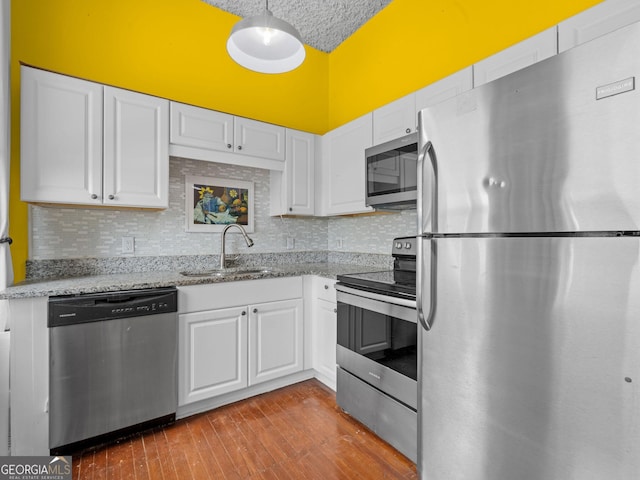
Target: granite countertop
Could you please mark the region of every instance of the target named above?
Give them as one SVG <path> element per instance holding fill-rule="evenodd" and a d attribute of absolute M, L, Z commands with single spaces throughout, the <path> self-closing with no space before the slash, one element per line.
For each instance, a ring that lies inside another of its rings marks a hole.
<path fill-rule="evenodd" d="M 265 271 L 249 274 L 234 274 L 235 271 L 246 269 L 248 267 L 232 268 L 223 276 L 186 276 L 177 271 L 160 271 L 79 276 L 63 278 L 52 278 L 25 281 L 10 287 L 0 293 L 0 299 L 8 299 L 107 292 L 134 289 L 153 288 L 171 286 L 181 286 L 271 278 L 310 275 L 316 275 L 335 279 L 339 274 L 357 273 L 384 270 L 384 268 L 369 265 L 323 262 L 318 263 L 296 263 L 285 265 L 264 265 Z"/>

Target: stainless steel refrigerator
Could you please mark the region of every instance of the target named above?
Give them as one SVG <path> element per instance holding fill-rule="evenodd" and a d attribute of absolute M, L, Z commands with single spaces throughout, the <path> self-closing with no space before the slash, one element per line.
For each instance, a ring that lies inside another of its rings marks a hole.
<path fill-rule="evenodd" d="M 419 415 L 418 466 L 422 480 L 615 480 L 640 478 L 640 86 L 640 25 L 632 25 L 420 112 L 418 296 L 419 330 Z"/>

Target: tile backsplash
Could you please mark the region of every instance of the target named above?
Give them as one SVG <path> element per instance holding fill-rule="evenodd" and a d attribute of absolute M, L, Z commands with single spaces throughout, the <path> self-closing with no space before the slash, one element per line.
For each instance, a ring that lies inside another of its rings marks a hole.
<path fill-rule="evenodd" d="M 169 208 L 162 211 L 67 208 L 30 206 L 30 260 L 122 256 L 122 236 L 135 237 L 135 256 L 186 255 L 216 254 L 220 251 L 220 233 L 194 233 L 185 231 L 185 175 L 206 176 L 254 182 L 255 207 L 253 239 L 256 245 L 248 250 L 239 234 L 227 235 L 227 253 L 257 253 L 286 251 L 288 237 L 296 239 L 293 251 L 326 251 L 390 254 L 391 241 L 395 236 L 412 235 L 416 232 L 416 211 L 359 217 L 305 218 L 282 218 L 269 216 L 269 200 L 270 174 L 267 170 L 171 157 L 170 163 Z"/>

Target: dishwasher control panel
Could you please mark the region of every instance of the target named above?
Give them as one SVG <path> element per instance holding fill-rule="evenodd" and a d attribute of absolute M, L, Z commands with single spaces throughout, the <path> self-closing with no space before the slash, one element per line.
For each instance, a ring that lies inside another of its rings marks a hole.
<path fill-rule="evenodd" d="M 55 327 L 83 323 L 125 318 L 177 312 L 177 289 L 173 287 L 134 290 L 66 296 L 50 297 L 48 305 L 48 327 Z"/>

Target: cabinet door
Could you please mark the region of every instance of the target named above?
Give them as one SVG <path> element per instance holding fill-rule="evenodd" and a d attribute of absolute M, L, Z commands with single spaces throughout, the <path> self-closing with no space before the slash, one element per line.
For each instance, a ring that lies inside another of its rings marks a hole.
<path fill-rule="evenodd" d="M 103 122 L 102 85 L 23 66 L 21 70 L 21 197 L 22 201 L 75 204 L 101 203 L 102 193 L 102 138 Z"/>
<path fill-rule="evenodd" d="M 557 54 L 557 26 L 551 28 L 514 45 L 473 65 L 474 83 L 474 87 L 482 85 L 498 78 L 502 77 Z"/>
<path fill-rule="evenodd" d="M 179 315 L 179 405 L 183 405 L 247 387 L 246 347 L 247 343 L 247 313 L 246 306 L 226 309 L 184 314 Z"/>
<path fill-rule="evenodd" d="M 303 367 L 303 319 L 302 310 L 303 304 L 301 299 L 288 300 L 254 305 L 250 307 L 249 334 L 249 386 L 301 371 Z"/>
<path fill-rule="evenodd" d="M 369 113 L 340 127 L 326 134 L 322 140 L 322 196 L 323 215 L 349 214 L 370 212 L 374 210 L 365 205 L 365 149 L 372 146 L 372 115 Z"/>
<path fill-rule="evenodd" d="M 168 143 L 169 133 L 169 100 L 111 87 L 104 86 L 104 204 L 130 206 L 168 208 L 168 189 L 169 167 Z"/>
<path fill-rule="evenodd" d="M 314 215 L 314 166 L 315 144 L 315 136 L 309 133 L 291 130 L 287 130 L 286 164 L 288 201 L 287 206 L 288 213 L 296 215 Z"/>
<path fill-rule="evenodd" d="M 416 113 L 415 94 L 412 93 L 373 111 L 373 144 L 375 145 L 396 139 L 413 132 L 417 131 L 417 120 Z"/>
<path fill-rule="evenodd" d="M 314 326 L 314 348 L 313 365 L 318 374 L 320 380 L 335 390 L 336 384 L 336 355 L 337 333 L 337 305 L 338 304 L 317 298 L 317 305 L 314 313 L 315 317 Z"/>
<path fill-rule="evenodd" d="M 314 182 L 315 154 L 315 135 L 295 130 L 287 129 L 286 134 L 286 147 L 285 168 L 283 172 L 271 172 L 271 215 L 313 215 L 315 211 L 315 186 Z"/>
<path fill-rule="evenodd" d="M 286 129 L 286 144 L 285 167 L 283 171 L 270 171 L 270 215 L 274 216 L 281 215 L 313 215 L 315 211 L 315 187 L 314 183 L 315 153 L 315 135 L 297 130 Z"/>
<path fill-rule="evenodd" d="M 234 139 L 235 151 L 248 155 L 283 161 L 285 160 L 285 128 L 280 126 L 265 123 L 240 117 L 235 117 L 234 134 Z"/>
<path fill-rule="evenodd" d="M 185 146 L 224 151 L 233 151 L 233 125 L 234 117 L 231 115 L 175 102 L 171 102 L 170 108 L 171 112 L 170 143 Z"/>
<path fill-rule="evenodd" d="M 640 21 L 640 2 L 636 0 L 607 0 L 558 24 L 558 48 L 561 52 L 635 22 Z"/>
<path fill-rule="evenodd" d="M 423 88 L 416 92 L 416 96 L 415 103 L 417 112 L 423 109 L 454 97 L 473 88 L 473 67 L 470 66 Z"/>

